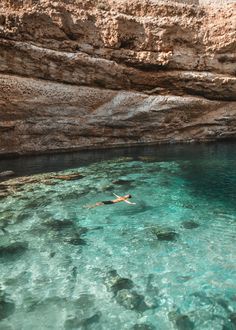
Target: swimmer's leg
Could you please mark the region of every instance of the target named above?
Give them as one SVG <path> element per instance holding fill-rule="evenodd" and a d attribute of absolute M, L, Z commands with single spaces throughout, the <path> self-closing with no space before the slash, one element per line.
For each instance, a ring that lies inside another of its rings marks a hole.
<path fill-rule="evenodd" d="M 97 202 L 96 204 L 92 205 L 86 205 L 83 207 L 91 209 L 89 208 L 95 208 L 95 207 L 104 205 L 104 203 L 102 202 Z"/>

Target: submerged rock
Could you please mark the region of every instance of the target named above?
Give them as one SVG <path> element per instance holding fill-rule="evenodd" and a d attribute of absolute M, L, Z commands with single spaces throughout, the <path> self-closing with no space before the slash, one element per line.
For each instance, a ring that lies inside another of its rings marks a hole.
<path fill-rule="evenodd" d="M 26 252 L 28 248 L 28 243 L 24 242 L 15 242 L 8 245 L 4 245 L 0 246 L 0 258 L 7 258 L 5 259 L 16 257 L 14 256 L 19 256 Z"/>
<path fill-rule="evenodd" d="M 77 227 L 76 229 L 76 233 L 79 235 L 83 235 L 87 233 L 89 230 L 87 227 Z M 98 228 L 93 228 L 93 230 L 96 230 Z M 98 229 L 100 229 L 99 227 Z"/>
<path fill-rule="evenodd" d="M 105 283 L 109 291 L 111 291 L 115 294 L 115 298 L 118 303 L 126 308 L 131 310 L 135 310 L 139 312 L 142 312 L 150 308 L 154 308 L 154 305 L 152 306 L 147 305 L 145 301 L 145 297 L 142 295 L 133 290 L 134 285 L 133 281 L 127 278 L 123 278 L 118 274 L 116 270 L 112 270 L 108 272 L 107 277 L 105 280 Z"/>
<path fill-rule="evenodd" d="M 156 329 L 153 325 L 149 324 L 141 323 L 143 324 L 135 324 L 132 328 L 132 330 L 154 330 Z"/>
<path fill-rule="evenodd" d="M 230 314 L 229 317 L 230 322 L 231 322 L 234 326 L 236 330 L 236 312 L 234 312 Z"/>
<path fill-rule="evenodd" d="M 81 236 L 77 236 L 73 237 L 69 237 L 64 239 L 64 242 L 72 245 L 78 245 L 82 246 L 87 245 L 86 241 L 83 239 L 79 237 Z"/>
<path fill-rule="evenodd" d="M 8 317 L 13 314 L 15 310 L 15 306 L 14 302 L 10 301 L 9 302 L 5 295 L 5 294 L 0 293 L 0 321 Z"/>
<path fill-rule="evenodd" d="M 8 192 L 0 192 L 0 199 L 2 199 L 10 195 L 10 193 Z"/>
<path fill-rule="evenodd" d="M 184 221 L 182 224 L 182 226 L 186 229 L 194 229 L 199 227 L 200 225 L 194 221 L 192 220 L 188 221 Z"/>
<path fill-rule="evenodd" d="M 178 235 L 173 229 L 169 228 L 160 228 L 156 227 L 158 228 L 153 228 L 151 229 L 152 233 L 156 236 L 158 240 L 163 241 L 175 241 L 178 236 Z"/>
<path fill-rule="evenodd" d="M 87 330 L 91 324 L 98 323 L 101 317 L 101 312 L 97 312 L 97 313 L 88 318 L 82 319 L 82 320 L 78 317 L 71 318 L 66 320 L 64 324 L 64 328 L 65 330 L 76 329 Z"/>
<path fill-rule="evenodd" d="M 173 322 L 178 330 L 190 330 L 194 329 L 194 324 L 190 319 L 188 315 L 180 314 L 178 312 L 174 311 L 168 314 L 169 319 Z"/>
<path fill-rule="evenodd" d="M 119 290 L 116 296 L 116 299 L 118 303 L 127 309 L 134 310 L 139 312 L 143 312 L 148 309 L 149 309 L 149 307 L 145 302 L 145 298 L 144 296 L 139 294 L 135 291 L 131 291 L 127 289 Z"/>
<path fill-rule="evenodd" d="M 181 315 L 177 316 L 177 317 L 175 321 L 175 324 L 178 330 L 190 330 L 194 329 L 194 324 L 189 318 L 187 315 Z"/>
<path fill-rule="evenodd" d="M 154 280 L 154 276 L 153 274 L 149 274 L 148 276 L 146 288 L 146 293 L 150 295 L 151 296 L 157 297 L 159 294 L 159 288 L 156 286 L 152 284 L 153 278 Z"/>
<path fill-rule="evenodd" d="M 230 310 L 229 306 L 229 302 L 226 300 L 222 298 L 216 298 L 215 301 L 219 306 L 223 307 L 225 311 L 229 312 Z"/>
<path fill-rule="evenodd" d="M 69 227 L 73 227 L 74 225 L 73 221 L 69 220 L 60 220 L 50 219 L 52 220 L 48 220 L 43 223 L 43 225 L 53 230 L 62 230 Z"/>
<path fill-rule="evenodd" d="M 120 179 L 112 181 L 113 184 L 118 185 L 127 185 L 132 183 L 135 181 L 131 180 Z"/>
<path fill-rule="evenodd" d="M 112 270 L 108 272 L 107 277 L 105 281 L 106 287 L 107 285 L 108 290 L 112 291 L 116 295 L 118 291 L 125 289 L 131 289 L 135 286 L 134 285 L 133 281 L 127 278 L 124 278 L 120 277 L 116 270 Z"/>
<path fill-rule="evenodd" d="M 15 175 L 15 173 L 13 171 L 9 170 L 7 171 L 0 172 L 0 178 L 3 178 Z"/>
<path fill-rule="evenodd" d="M 118 279 L 111 287 L 111 289 L 116 295 L 118 291 L 125 289 L 130 289 L 134 287 L 134 285 L 133 281 L 127 278 L 122 278 Z"/>
<path fill-rule="evenodd" d="M 48 178 L 52 179 L 65 180 L 69 181 L 70 180 L 76 180 L 84 178 L 84 175 L 82 175 L 79 173 L 72 173 L 70 174 L 64 174 L 66 175 L 57 174 L 48 176 Z"/>
<path fill-rule="evenodd" d="M 95 297 L 93 294 L 89 294 L 83 293 L 85 294 L 81 294 L 78 299 L 75 300 L 74 305 L 77 307 L 75 308 L 79 308 L 79 310 L 86 311 L 94 307 Z"/>

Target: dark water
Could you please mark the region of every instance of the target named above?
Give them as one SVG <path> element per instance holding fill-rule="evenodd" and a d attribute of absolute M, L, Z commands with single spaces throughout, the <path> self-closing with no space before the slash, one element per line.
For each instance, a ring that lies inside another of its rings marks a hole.
<path fill-rule="evenodd" d="M 133 329 L 232 330 L 236 328 L 236 162 L 235 143 L 206 145 L 168 146 L 103 151 L 11 159 L 0 162 L 0 170 L 13 170 L 17 175 L 34 174 L 35 178 L 43 178 L 45 172 L 61 170 L 64 175 L 80 171 L 84 178 L 72 181 L 55 181 L 54 185 L 42 183 L 26 184 L 6 198 L 0 199 L 0 265 L 0 329 Z M 96 202 L 114 198 L 113 193 L 120 195 L 130 193 L 135 206 L 122 203 L 94 208 L 86 208 Z"/>

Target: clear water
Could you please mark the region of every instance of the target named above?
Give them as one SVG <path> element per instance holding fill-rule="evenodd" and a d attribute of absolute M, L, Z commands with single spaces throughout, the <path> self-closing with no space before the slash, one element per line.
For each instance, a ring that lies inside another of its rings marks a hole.
<path fill-rule="evenodd" d="M 134 329 L 156 329 L 165 330 L 174 329 L 225 330 L 236 329 L 236 164 L 235 143 L 218 145 L 197 146 L 139 149 L 124 151 L 119 154 L 109 153 L 79 166 L 73 155 L 68 164 L 76 163 L 76 168 L 63 170 L 63 174 L 79 172 L 85 177 L 72 181 L 58 181 L 53 185 L 38 183 L 25 185 L 10 196 L 0 199 L 0 267 L 0 330 L 84 329 L 105 330 Z M 136 206 L 122 203 L 89 209 L 85 207 L 99 201 L 113 199 L 113 192 L 120 195 L 131 193 Z M 25 171 L 29 171 L 31 162 L 33 172 L 48 171 L 47 163 L 43 160 L 44 167 L 37 165 L 35 170 L 33 159 L 29 159 Z M 2 170 L 8 165 L 24 174 L 18 160 L 2 161 Z M 2 247 L 10 246 L 16 241 L 19 245 L 6 253 Z M 54 165 L 64 162 L 66 156 L 60 155 Z M 35 174 L 35 178 L 42 178 L 43 174 Z"/>

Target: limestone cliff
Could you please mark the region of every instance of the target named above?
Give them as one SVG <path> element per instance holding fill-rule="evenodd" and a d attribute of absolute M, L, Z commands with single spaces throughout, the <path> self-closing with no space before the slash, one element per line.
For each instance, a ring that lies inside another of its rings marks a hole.
<path fill-rule="evenodd" d="M 234 0 L 215 5 L 216 0 L 183 0 L 169 1 L 147 0 L 66 0 L 57 1 L 41 0 L 2 0 L 0 6 L 0 153 L 26 153 L 76 149 L 83 148 L 128 145 L 145 143 L 168 142 L 208 141 L 236 137 L 236 8 Z"/>

